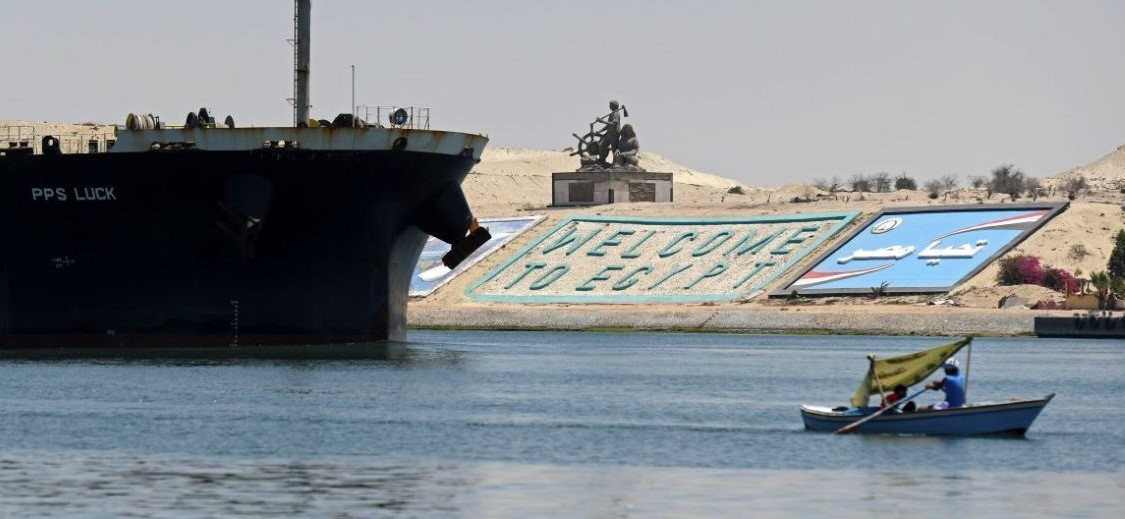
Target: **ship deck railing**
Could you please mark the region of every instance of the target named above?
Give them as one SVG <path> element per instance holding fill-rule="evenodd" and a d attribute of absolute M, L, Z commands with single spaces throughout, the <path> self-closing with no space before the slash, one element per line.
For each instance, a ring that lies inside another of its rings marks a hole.
<path fill-rule="evenodd" d="M 41 133 L 32 125 L 5 125 L 0 127 L 0 149 L 32 148 L 35 155 L 42 154 L 42 138 L 48 135 L 58 138 L 61 154 L 78 154 L 101 153 L 109 151 L 116 141 L 116 132 L 81 132 L 65 134 L 47 133 Z"/>
<path fill-rule="evenodd" d="M 430 130 L 430 107 L 404 107 L 389 105 L 357 105 L 356 110 L 356 116 L 370 126 L 426 130 Z"/>

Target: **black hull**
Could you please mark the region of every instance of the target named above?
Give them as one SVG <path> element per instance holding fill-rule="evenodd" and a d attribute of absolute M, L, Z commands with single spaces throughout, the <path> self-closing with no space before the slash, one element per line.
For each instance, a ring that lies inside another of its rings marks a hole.
<path fill-rule="evenodd" d="M 476 161 L 472 155 L 383 150 L 341 151 L 269 148 L 246 151 L 172 151 L 5 157 L 0 164 L 0 348 L 206 346 L 346 343 L 405 338 L 406 297 L 410 277 L 427 233 L 451 243 L 463 236 L 472 218 L 459 185 Z"/>

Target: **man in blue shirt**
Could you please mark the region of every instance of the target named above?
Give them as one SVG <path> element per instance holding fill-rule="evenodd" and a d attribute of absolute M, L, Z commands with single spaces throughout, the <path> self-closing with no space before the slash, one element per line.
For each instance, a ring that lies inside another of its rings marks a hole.
<path fill-rule="evenodd" d="M 965 404 L 964 385 L 964 378 L 960 375 L 957 360 L 951 357 L 943 366 L 944 371 L 946 375 L 943 379 L 929 383 L 925 388 L 935 390 L 940 389 L 945 392 L 945 400 L 927 407 L 926 410 L 938 410 L 961 407 Z"/>

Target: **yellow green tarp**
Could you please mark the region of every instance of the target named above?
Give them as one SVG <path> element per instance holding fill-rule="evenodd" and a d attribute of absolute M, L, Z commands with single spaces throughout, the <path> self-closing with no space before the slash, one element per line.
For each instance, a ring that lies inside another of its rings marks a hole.
<path fill-rule="evenodd" d="M 876 359 L 872 356 L 867 357 L 871 360 L 871 367 L 851 399 L 851 403 L 855 408 L 867 406 L 870 394 L 880 392 L 880 384 L 887 392 L 899 384 L 909 387 L 923 381 L 940 367 L 946 359 L 952 356 L 965 346 L 971 343 L 971 338 L 967 337 L 957 341 L 915 353 L 882 359 Z"/>

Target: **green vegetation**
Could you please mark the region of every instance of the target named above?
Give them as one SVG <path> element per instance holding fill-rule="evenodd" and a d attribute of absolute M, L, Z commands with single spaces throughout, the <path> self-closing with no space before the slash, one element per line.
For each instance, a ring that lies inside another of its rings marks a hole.
<path fill-rule="evenodd" d="M 1043 265 L 1038 257 L 1030 255 L 1017 255 L 1003 258 L 998 262 L 999 270 L 995 279 L 999 285 L 1010 285 L 1027 284 L 1043 286 L 1067 294 L 1078 292 L 1078 280 L 1070 273 L 1064 269 Z"/>
<path fill-rule="evenodd" d="M 1080 261 L 1090 254 L 1083 244 L 1075 244 L 1070 247 L 1068 254 L 1068 258 L 1075 261 Z M 1076 270 L 1075 273 L 1076 275 L 1080 274 L 1080 271 Z"/>
<path fill-rule="evenodd" d="M 1114 239 L 1115 243 L 1107 265 L 1107 270 L 1112 276 L 1120 278 L 1125 278 L 1125 230 L 1119 230 Z"/>
<path fill-rule="evenodd" d="M 1085 178 L 1081 176 L 1080 177 L 1067 179 L 1063 185 L 1063 189 L 1067 194 L 1068 200 L 1074 200 L 1080 192 L 1088 188 L 1088 184 Z"/>
<path fill-rule="evenodd" d="M 1026 174 L 1021 170 L 1010 164 L 1006 164 L 993 169 L 991 173 L 991 179 L 988 183 L 987 189 L 989 198 L 995 193 L 1006 194 L 1010 196 L 1013 200 L 1018 199 L 1025 189 Z"/>
<path fill-rule="evenodd" d="M 899 190 L 903 189 L 910 190 L 918 190 L 917 182 L 913 178 L 909 176 L 904 172 L 895 178 L 894 187 L 895 190 Z"/>

